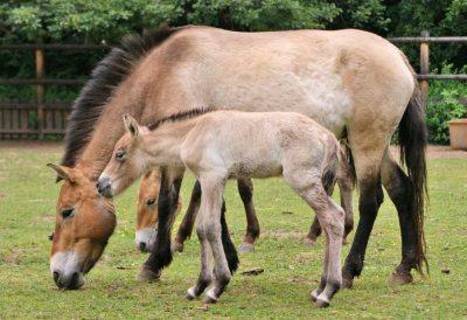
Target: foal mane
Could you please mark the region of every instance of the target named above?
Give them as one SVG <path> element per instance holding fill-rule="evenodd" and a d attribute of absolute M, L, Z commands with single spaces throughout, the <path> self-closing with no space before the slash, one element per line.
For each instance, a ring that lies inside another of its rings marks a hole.
<path fill-rule="evenodd" d="M 129 35 L 123 38 L 119 46 L 112 49 L 105 58 L 101 60 L 92 72 L 90 80 L 86 84 L 73 104 L 65 136 L 65 151 L 61 164 L 68 166 L 74 166 L 82 150 L 89 142 L 98 119 L 103 112 L 115 89 L 119 84 L 125 80 L 132 71 L 134 66 L 152 49 L 160 44 L 182 28 L 171 28 L 165 25 L 158 29 L 146 32 L 142 35 L 135 34 Z"/>
<path fill-rule="evenodd" d="M 184 111 L 170 115 L 170 116 L 163 118 L 147 126 L 150 131 L 152 131 L 158 128 L 159 127 L 163 124 L 168 123 L 178 122 L 186 120 L 197 117 L 210 112 L 216 111 L 216 109 L 210 108 L 197 108 L 188 111 Z"/>

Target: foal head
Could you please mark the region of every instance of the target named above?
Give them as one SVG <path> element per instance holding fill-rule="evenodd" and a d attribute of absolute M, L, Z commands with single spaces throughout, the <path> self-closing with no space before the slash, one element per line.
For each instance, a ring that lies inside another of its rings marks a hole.
<path fill-rule="evenodd" d="M 116 144 L 111 158 L 106 167 L 100 176 L 97 184 L 98 192 L 104 196 L 109 198 L 122 192 L 136 180 L 140 176 L 147 171 L 146 154 L 140 148 L 143 141 L 143 135 L 149 132 L 148 127 L 140 127 L 135 119 L 128 115 L 124 115 L 124 121 L 125 127 L 127 131 Z"/>
<path fill-rule="evenodd" d="M 135 239 L 137 248 L 142 252 L 151 251 L 155 241 L 157 231 L 156 229 L 156 225 L 158 217 L 158 199 L 160 187 L 160 170 L 155 169 L 146 173 L 141 181 L 138 200 L 137 213 L 136 237 Z"/>
<path fill-rule="evenodd" d="M 64 289 L 79 289 L 84 283 L 84 276 L 94 265 L 100 257 L 106 247 L 108 239 L 113 233 L 116 223 L 113 204 L 107 199 L 99 195 L 93 183 L 77 169 L 51 164 L 47 165 L 55 170 L 60 178 L 64 180 L 64 184 L 61 189 L 57 208 L 55 230 L 51 236 L 52 244 L 50 263 L 50 270 L 57 287 Z"/>

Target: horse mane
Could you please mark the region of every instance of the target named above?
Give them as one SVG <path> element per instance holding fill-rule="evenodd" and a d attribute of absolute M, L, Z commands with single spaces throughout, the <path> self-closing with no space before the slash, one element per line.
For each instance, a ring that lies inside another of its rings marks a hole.
<path fill-rule="evenodd" d="M 187 111 L 184 111 L 170 115 L 170 116 L 163 118 L 147 126 L 150 131 L 152 131 L 156 129 L 162 125 L 162 124 L 169 123 L 178 122 L 200 116 L 204 114 L 216 111 L 216 109 L 210 108 L 198 108 Z"/>
<path fill-rule="evenodd" d="M 61 164 L 68 166 L 74 166 L 83 148 L 88 144 L 98 119 L 104 110 L 116 87 L 127 78 L 135 66 L 150 50 L 159 45 L 182 28 L 171 28 L 165 25 L 157 29 L 146 32 L 142 35 L 134 34 L 124 37 L 118 47 L 113 48 L 107 56 L 99 62 L 92 72 L 90 80 L 86 83 L 77 99 L 74 101 L 69 119 L 65 137 L 65 152 Z"/>

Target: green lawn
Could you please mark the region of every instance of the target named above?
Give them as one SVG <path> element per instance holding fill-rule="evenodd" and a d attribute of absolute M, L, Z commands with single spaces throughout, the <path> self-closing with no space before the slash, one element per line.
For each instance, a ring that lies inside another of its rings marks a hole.
<path fill-rule="evenodd" d="M 429 160 L 429 188 L 431 199 L 426 221 L 426 233 L 431 274 L 427 279 L 416 275 L 414 284 L 400 287 L 388 286 L 388 276 L 400 260 L 400 245 L 398 225 L 395 209 L 386 196 L 386 200 L 380 211 L 367 252 L 366 266 L 362 277 L 355 282 L 353 289 L 339 292 L 333 300 L 330 308 L 318 310 L 309 302 L 309 291 L 317 286 L 320 277 L 323 251 L 322 238 L 314 248 L 305 247 L 302 242 L 313 216 L 309 208 L 279 179 L 255 181 L 255 197 L 262 233 L 255 252 L 241 256 L 240 271 L 254 267 L 265 268 L 265 273 L 254 277 L 237 274 L 219 303 L 203 310 L 201 301 L 185 301 L 184 296 L 186 289 L 194 283 L 199 271 L 198 244 L 195 237 L 187 243 L 184 253 L 176 255 L 171 266 L 165 270 L 160 282 L 149 284 L 137 282 L 135 278 L 145 257 L 134 249 L 136 187 L 132 188 L 117 200 L 118 226 L 102 259 L 87 277 L 87 282 L 81 290 L 64 292 L 56 288 L 49 273 L 48 258 L 50 242 L 46 239 L 53 229 L 55 204 L 60 185 L 54 184 L 54 174 L 44 164 L 59 160 L 61 153 L 60 145 L 41 147 L 13 147 L 0 144 L 0 319 L 42 318 L 47 319 L 83 319 L 148 318 L 152 319 L 197 318 L 293 319 L 297 318 L 364 319 L 452 319 L 467 318 L 467 163 L 466 159 Z M 228 212 L 227 217 L 236 245 L 240 244 L 245 227 L 243 208 L 233 182 L 229 183 L 226 195 Z M 182 193 L 185 209 L 194 180 L 190 176 L 184 180 Z M 444 268 L 451 270 L 449 274 L 441 273 Z M 294 214 L 282 214 L 287 210 Z M 344 255 L 350 249 L 346 245 Z"/>

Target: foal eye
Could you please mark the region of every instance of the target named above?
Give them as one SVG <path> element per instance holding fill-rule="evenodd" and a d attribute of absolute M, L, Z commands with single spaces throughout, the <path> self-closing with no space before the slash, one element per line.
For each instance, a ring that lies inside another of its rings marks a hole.
<path fill-rule="evenodd" d="M 54 235 L 53 231 L 48 237 L 49 240 L 52 241 L 53 241 Z"/>
<path fill-rule="evenodd" d="M 73 216 L 74 212 L 74 209 L 70 208 L 72 209 L 66 209 L 62 210 L 62 212 L 61 213 L 63 218 L 65 219 L 69 217 Z"/>
<path fill-rule="evenodd" d="M 151 206 L 155 204 L 156 200 L 155 198 L 150 198 L 152 199 L 148 199 L 146 202 L 147 206 Z"/>
<path fill-rule="evenodd" d="M 115 153 L 115 159 L 118 161 L 123 161 L 126 155 L 126 151 L 122 150 L 120 150 Z"/>

